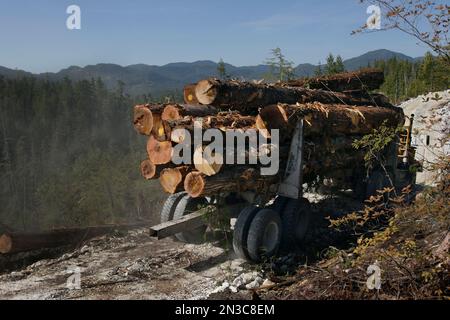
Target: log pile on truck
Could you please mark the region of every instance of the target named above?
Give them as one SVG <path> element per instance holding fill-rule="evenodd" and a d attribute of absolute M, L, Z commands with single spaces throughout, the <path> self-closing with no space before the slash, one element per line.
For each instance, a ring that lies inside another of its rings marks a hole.
<path fill-rule="evenodd" d="M 384 80 L 383 72 L 371 68 L 360 71 L 310 79 L 301 79 L 272 84 L 247 82 L 232 80 L 207 79 L 186 86 L 184 90 L 184 104 L 147 104 L 134 106 L 133 124 L 138 133 L 147 136 L 147 158 L 142 161 L 140 168 L 143 177 L 148 180 L 159 179 L 162 190 L 170 194 L 184 191 L 192 197 L 203 197 L 232 191 L 241 192 L 249 190 L 261 193 L 266 192 L 280 181 L 287 161 L 292 134 L 298 122 L 303 120 L 304 126 L 306 156 L 303 165 L 305 183 L 312 181 L 318 177 L 340 179 L 344 185 L 354 175 L 355 165 L 363 163 L 363 153 L 352 148 L 352 142 L 382 125 L 396 127 L 404 125 L 404 115 L 402 110 L 392 105 L 384 95 L 370 92 L 379 88 Z M 204 157 L 209 147 L 205 142 L 198 143 L 192 142 L 196 126 L 201 133 L 209 129 L 218 129 L 225 135 L 230 131 L 245 132 L 252 130 L 258 134 L 258 141 L 264 138 L 258 150 L 232 148 L 233 152 L 247 160 L 255 153 L 260 154 L 263 146 L 267 155 L 275 151 L 279 154 L 279 169 L 276 174 L 264 175 L 260 172 L 261 163 L 232 164 L 225 161 L 225 154 L 230 152 L 226 147 L 218 157 Z M 176 164 L 172 161 L 177 145 L 191 143 L 189 163 Z M 272 141 L 271 131 L 278 128 L 278 141 Z"/>

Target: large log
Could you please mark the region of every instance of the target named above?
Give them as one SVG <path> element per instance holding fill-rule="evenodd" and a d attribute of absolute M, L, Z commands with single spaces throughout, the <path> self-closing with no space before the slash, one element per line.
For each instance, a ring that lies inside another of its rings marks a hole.
<path fill-rule="evenodd" d="M 166 105 L 153 104 L 155 105 L 145 104 L 147 105 L 138 105 L 134 107 L 133 112 L 133 123 L 135 128 L 140 134 L 147 135 L 154 134 L 160 136 L 162 126 L 161 115 Z"/>
<path fill-rule="evenodd" d="M 186 116 L 197 117 L 203 117 L 212 115 L 216 115 L 219 111 L 218 109 L 211 106 L 191 105 L 169 104 L 164 109 L 160 118 L 164 121 L 173 120 L 177 120 L 181 119 Z"/>
<path fill-rule="evenodd" d="M 209 147 L 205 147 L 199 144 L 194 151 L 193 158 L 195 168 L 200 172 L 208 176 L 212 176 L 218 174 L 221 169 L 225 160 L 223 153 L 220 155 L 222 159 L 217 162 L 215 158 L 216 154 L 211 151 Z M 204 155 L 209 155 L 209 157 Z"/>
<path fill-rule="evenodd" d="M 143 135 L 150 135 L 151 132 L 153 127 L 153 118 L 151 112 L 147 106 L 143 105 L 138 105 L 134 107 L 133 112 L 133 124 L 137 132 L 138 132 Z"/>
<path fill-rule="evenodd" d="M 196 85 L 195 83 L 193 84 L 189 84 L 184 87 L 183 92 L 184 98 L 184 102 L 189 105 L 198 105 L 199 103 L 199 102 L 195 94 L 195 89 Z"/>
<path fill-rule="evenodd" d="M 259 169 L 253 168 L 241 168 L 237 166 L 230 166 L 219 174 L 209 177 L 197 171 L 192 172 L 187 175 L 184 181 L 184 189 L 190 196 L 194 198 L 211 195 L 215 195 L 221 192 L 241 192 L 250 190 L 259 191 L 263 191 L 278 181 L 279 177 L 278 176 L 264 176 L 260 175 Z"/>
<path fill-rule="evenodd" d="M 10 233 L 5 233 L 0 236 L 0 253 L 3 254 L 23 252 L 46 248 L 54 248 L 69 245 L 76 245 L 95 237 L 111 233 L 117 230 L 127 230 L 144 226 L 144 224 L 129 224 L 127 225 L 115 225 L 95 226 L 83 228 L 70 228 L 31 233 L 14 232 Z"/>
<path fill-rule="evenodd" d="M 196 96 L 200 103 L 206 105 L 212 105 L 224 109 L 236 110 L 250 114 L 257 114 L 259 108 L 269 105 L 280 103 L 285 103 L 290 104 L 301 103 L 320 102 L 326 104 L 368 105 L 373 105 L 372 100 L 361 95 L 360 97 L 354 97 L 348 94 L 323 90 L 314 90 L 305 88 L 291 87 L 282 87 L 274 85 L 264 84 L 256 84 L 247 82 L 229 81 L 223 81 L 216 79 L 201 80 L 196 87 Z M 383 103 L 383 101 L 377 101 L 376 105 L 390 107 L 393 105 Z"/>
<path fill-rule="evenodd" d="M 171 141 L 160 141 L 152 135 L 148 138 L 147 147 L 147 153 L 150 161 L 155 165 L 160 165 L 169 163 L 171 161 L 172 155 L 173 150 Z"/>
<path fill-rule="evenodd" d="M 362 106 L 326 105 L 319 103 L 295 104 L 294 105 L 281 104 L 264 107 L 257 117 L 257 128 L 261 130 L 279 129 L 283 133 L 290 134 L 300 119 L 305 119 L 305 136 L 318 135 L 363 135 L 371 133 L 386 121 L 386 125 L 392 127 L 397 127 L 403 125 L 404 121 L 404 116 L 403 111 L 399 108 L 394 109 L 390 108 L 382 108 Z"/>
<path fill-rule="evenodd" d="M 347 72 L 333 75 L 311 78 L 297 79 L 278 84 L 281 86 L 296 87 L 302 87 L 312 89 L 320 89 L 340 92 L 349 91 L 368 91 L 380 88 L 384 81 L 384 71 L 377 69 L 370 68 L 352 72 Z"/>
<path fill-rule="evenodd" d="M 256 120 L 255 116 L 243 116 L 235 112 L 224 112 L 219 114 L 216 116 L 209 116 L 201 118 L 197 118 L 190 116 L 185 117 L 179 120 L 170 120 L 166 121 L 167 132 L 170 132 L 170 139 L 176 143 L 181 143 L 186 138 L 185 135 L 188 131 L 193 138 L 195 121 L 201 120 L 202 127 L 201 128 L 202 131 L 209 129 L 218 129 L 224 132 L 234 129 L 242 129 L 240 130 L 255 128 Z"/>
<path fill-rule="evenodd" d="M 161 165 L 156 165 L 152 163 L 149 159 L 145 159 L 147 160 L 142 161 L 140 167 L 141 175 L 147 180 L 157 179 L 160 177 L 161 173 L 164 169 L 173 168 L 177 165 L 170 163 L 169 163 Z"/>
<path fill-rule="evenodd" d="M 146 159 L 147 160 L 142 161 L 140 167 L 141 174 L 146 180 L 150 180 L 154 178 L 156 175 L 156 165 L 153 164 L 150 160 Z"/>
<path fill-rule="evenodd" d="M 172 194 L 182 191 L 183 187 L 183 182 L 186 176 L 191 170 L 191 166 L 180 166 L 180 167 L 164 169 L 161 173 L 159 180 L 162 187 L 165 192 Z"/>

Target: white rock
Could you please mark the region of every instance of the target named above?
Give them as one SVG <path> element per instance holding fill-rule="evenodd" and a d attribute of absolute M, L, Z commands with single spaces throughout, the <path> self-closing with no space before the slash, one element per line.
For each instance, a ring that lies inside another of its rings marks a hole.
<path fill-rule="evenodd" d="M 244 268 L 242 267 L 236 267 L 232 270 L 234 274 L 239 274 L 243 272 L 244 270 Z"/>
<path fill-rule="evenodd" d="M 237 293 L 238 291 L 239 290 L 235 287 L 233 286 L 230 286 L 229 289 L 230 289 L 232 293 Z"/>
<path fill-rule="evenodd" d="M 275 285 L 275 283 L 268 279 L 267 279 L 262 283 L 262 287 L 270 286 Z"/>
<path fill-rule="evenodd" d="M 225 281 L 222 285 L 213 290 L 213 293 L 217 293 L 224 292 L 227 288 L 231 287 L 230 286 L 229 282 Z"/>
<path fill-rule="evenodd" d="M 243 275 L 239 276 L 235 279 L 234 280 L 232 283 L 233 286 L 237 288 L 238 288 L 245 285 L 246 283 L 243 278 L 242 276 Z"/>
<path fill-rule="evenodd" d="M 262 277 L 258 276 L 257 276 L 254 281 L 258 283 L 258 284 L 262 284 L 264 281 L 264 279 Z"/>
<path fill-rule="evenodd" d="M 259 283 L 255 280 L 250 283 L 246 285 L 246 289 L 255 289 L 260 287 L 260 283 Z"/>
<path fill-rule="evenodd" d="M 237 218 L 231 218 L 230 221 L 230 229 L 233 230 L 235 229 L 236 221 L 237 223 Z"/>
<path fill-rule="evenodd" d="M 253 281 L 257 275 L 254 275 L 254 273 L 247 273 L 242 275 L 242 278 L 244 282 L 244 284 L 247 284 Z"/>

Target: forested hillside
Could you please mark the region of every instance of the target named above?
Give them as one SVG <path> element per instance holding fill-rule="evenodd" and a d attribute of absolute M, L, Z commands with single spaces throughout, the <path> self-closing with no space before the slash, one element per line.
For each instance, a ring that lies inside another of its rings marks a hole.
<path fill-rule="evenodd" d="M 428 52 L 422 61 L 414 61 L 400 60 L 395 58 L 385 61 L 378 61 L 373 65 L 385 71 L 385 82 L 381 89 L 382 92 L 389 96 L 390 99 L 396 103 L 398 103 L 408 98 L 415 97 L 419 95 L 431 92 L 440 91 L 450 88 L 450 68 L 440 59 L 435 57 Z"/>
<path fill-rule="evenodd" d="M 35 74 L 20 70 L 0 67 L 0 74 L 8 78 L 21 78 L 25 76 L 33 76 L 39 79 L 47 80 L 60 81 L 66 78 L 77 81 L 101 78 L 107 88 L 111 90 L 117 90 L 119 82 L 123 84 L 125 92 L 131 95 L 150 94 L 156 97 L 174 93 L 181 97 L 183 86 L 188 83 L 193 83 L 211 76 L 220 76 L 218 69 L 220 64 L 212 61 L 198 61 L 194 62 L 183 62 L 171 63 L 161 66 L 139 64 L 124 66 L 108 63 L 101 63 L 94 65 L 88 65 L 83 67 L 73 66 L 63 69 L 55 73 L 50 72 Z M 412 62 L 417 60 L 404 54 L 383 49 L 379 49 L 353 58 L 341 60 L 344 68 L 349 71 L 358 70 L 376 62 L 395 58 L 400 61 L 405 60 Z M 251 66 L 236 66 L 222 61 L 226 76 L 233 78 L 250 80 L 255 79 L 269 79 L 270 68 L 267 61 L 254 61 L 262 64 Z M 317 68 L 326 69 L 326 62 L 322 60 L 325 64 L 314 65 L 309 63 L 304 63 L 294 66 L 293 73 L 294 77 L 309 77 L 314 75 Z"/>
<path fill-rule="evenodd" d="M 116 222 L 145 218 L 158 200 L 158 194 L 152 191 L 153 184 L 140 179 L 139 172 L 129 163 L 138 163 L 147 156 L 142 152 L 145 141 L 139 138 L 132 129 L 130 110 L 135 101 L 120 90 L 109 92 L 100 80 L 73 82 L 67 79 L 59 82 L 52 82 L 26 78 L 19 80 L 0 79 L 0 180 L 0 222 L 14 228 L 30 230 L 51 227 Z"/>
<path fill-rule="evenodd" d="M 135 134 L 131 122 L 131 107 L 137 103 L 142 103 L 156 98 L 143 96 L 133 97 L 124 93 L 124 82 L 119 82 L 115 91 L 108 90 L 101 79 L 72 81 L 67 78 L 59 81 L 50 81 L 28 77 L 19 79 L 0 78 L 0 177 L 2 181 L 0 188 L 0 222 L 14 228 L 30 230 L 60 226 L 86 225 L 148 218 L 153 208 L 164 196 L 154 182 L 147 182 L 141 178 L 136 166 L 145 158 L 145 139 Z M 394 58 L 387 61 L 379 61 L 374 64 L 385 71 L 386 79 L 380 91 L 386 94 L 396 103 L 404 99 L 433 91 L 444 90 L 450 87 L 449 78 L 450 70 L 439 60 L 428 53 L 422 61 L 407 61 Z M 175 93 L 168 100 L 179 100 Z"/>

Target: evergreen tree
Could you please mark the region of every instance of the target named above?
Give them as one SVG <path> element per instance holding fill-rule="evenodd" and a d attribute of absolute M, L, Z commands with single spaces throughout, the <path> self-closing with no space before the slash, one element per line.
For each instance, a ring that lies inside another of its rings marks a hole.
<path fill-rule="evenodd" d="M 339 54 L 336 58 L 335 65 L 335 71 L 336 73 L 340 73 L 345 72 L 345 68 L 342 57 Z"/>
<path fill-rule="evenodd" d="M 325 71 L 326 75 L 331 75 L 339 73 L 345 72 L 345 69 L 343 61 L 341 56 L 339 54 L 335 59 L 334 54 L 330 53 L 327 58 L 327 62 L 325 67 Z"/>
<path fill-rule="evenodd" d="M 294 67 L 294 63 L 286 58 L 279 47 L 271 50 L 271 57 L 264 62 L 270 67 L 270 73 L 268 76 L 269 79 L 280 81 L 286 81 L 291 79 L 295 77 Z"/>
<path fill-rule="evenodd" d="M 226 70 L 226 67 L 224 62 L 222 58 L 221 58 L 217 66 L 217 72 L 220 79 L 224 79 L 228 78 Z"/>
<path fill-rule="evenodd" d="M 114 91 L 108 91 L 100 79 L 96 79 L 73 82 L 67 79 L 56 81 L 38 80 L 34 78 L 12 79 L 0 78 L 0 178 L 3 182 L 0 186 L 0 222 L 18 230 L 32 230 L 42 228 L 109 223 L 129 221 L 138 216 L 143 218 L 162 197 L 158 186 L 141 179 L 138 168 L 140 162 L 145 156 L 142 146 L 146 142 L 135 133 L 132 127 L 130 109 L 137 101 L 125 94 L 123 84 Z"/>
<path fill-rule="evenodd" d="M 385 76 L 385 81 L 380 90 L 396 103 L 408 98 L 413 97 L 430 92 L 446 90 L 450 87 L 450 79 L 447 74 L 450 74 L 450 68 L 441 57 L 435 57 L 428 52 L 422 61 L 415 62 L 411 62 L 400 60 L 393 58 L 387 61 L 379 61 L 374 64 L 375 67 L 384 70 Z"/>
<path fill-rule="evenodd" d="M 315 69 L 315 73 L 314 73 L 316 77 L 322 76 L 323 75 L 322 64 L 321 66 L 321 62 L 320 60 L 316 68 Z"/>
<path fill-rule="evenodd" d="M 330 53 L 327 58 L 325 68 L 325 72 L 327 75 L 331 75 L 336 73 L 335 70 L 335 59 L 332 53 Z"/>

